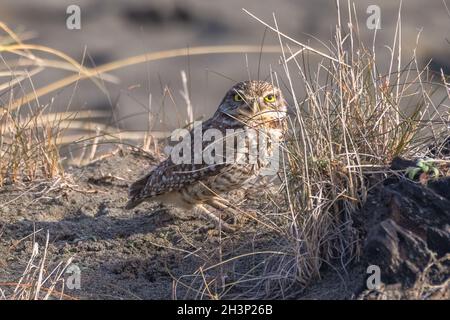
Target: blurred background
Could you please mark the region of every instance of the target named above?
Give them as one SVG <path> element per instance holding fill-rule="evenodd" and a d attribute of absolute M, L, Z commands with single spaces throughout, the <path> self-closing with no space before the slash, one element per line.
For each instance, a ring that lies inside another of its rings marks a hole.
<path fill-rule="evenodd" d="M 28 43 L 40 44 L 60 50 L 87 66 L 97 66 L 132 56 L 161 50 L 214 45 L 261 45 L 265 31 L 264 26 L 242 11 L 243 7 L 273 26 L 273 12 L 277 18 L 280 30 L 295 39 L 327 53 L 326 47 L 332 44 L 337 19 L 336 2 L 332 0 L 282 0 L 274 1 L 252 0 L 231 0 L 223 1 L 201 0 L 39 0 L 3 0 L 0 4 L 0 19 L 16 32 L 26 35 Z M 260 64 L 260 78 L 267 78 L 271 69 L 283 77 L 279 53 L 252 54 L 234 53 L 202 55 L 167 59 L 122 68 L 110 73 L 119 79 L 120 83 L 104 83 L 108 92 L 102 92 L 91 80 L 84 80 L 40 98 L 39 103 L 44 104 L 52 99 L 52 110 L 101 110 L 111 114 L 101 121 L 111 121 L 122 130 L 170 130 L 186 124 L 188 115 L 185 101 L 180 93 L 183 88 L 181 72 L 186 71 L 189 93 L 195 118 L 208 117 L 214 112 L 226 91 L 237 81 L 257 77 L 257 71 Z M 433 70 L 450 71 L 449 53 L 450 49 L 450 15 L 443 0 L 424 1 L 408 0 L 403 2 L 401 11 L 402 29 L 402 55 L 406 64 L 413 54 L 419 32 L 420 38 L 417 53 L 419 64 L 424 65 L 433 59 L 431 66 Z M 389 50 L 384 45 L 392 46 L 400 2 L 389 0 L 377 1 L 357 1 L 354 6 L 359 20 L 353 23 L 359 28 L 361 40 L 371 47 L 375 32 L 367 27 L 366 22 L 370 15 L 366 10 L 371 4 L 380 7 L 380 28 L 375 36 L 379 62 L 388 64 Z M 55 69 L 33 77 L 33 87 L 39 88 L 72 73 Z M 67 7 L 74 4 L 80 7 L 81 26 L 80 30 L 70 30 L 66 27 Z M 276 45 L 280 42 L 273 32 L 267 31 L 263 46 Z M 347 21 L 347 1 L 340 1 L 344 12 L 343 21 Z M 150 106 L 152 114 L 150 125 L 146 114 Z M 297 95 L 301 94 L 303 88 L 298 88 Z"/>

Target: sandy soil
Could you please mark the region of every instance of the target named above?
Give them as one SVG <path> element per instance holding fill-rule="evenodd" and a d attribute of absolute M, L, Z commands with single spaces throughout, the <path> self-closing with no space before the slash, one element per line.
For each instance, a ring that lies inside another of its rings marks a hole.
<path fill-rule="evenodd" d="M 18 188 L 6 187 L 0 193 L 1 210 L 0 215 L 0 281 L 18 281 L 30 257 L 33 230 L 42 230 L 35 234 L 36 241 L 43 246 L 47 229 L 50 235 L 48 252 L 49 268 L 64 259 L 74 256 L 74 262 L 81 270 L 81 290 L 65 290 L 66 294 L 77 298 L 98 299 L 159 299 L 182 298 L 208 298 L 208 292 L 203 285 L 208 282 L 210 292 L 223 298 L 250 297 L 281 297 L 276 284 L 264 283 L 257 279 L 258 275 L 269 272 L 280 261 L 274 252 L 282 251 L 284 245 L 275 232 L 249 219 L 241 219 L 237 222 L 240 227 L 234 234 L 219 233 L 213 223 L 194 212 L 178 212 L 152 204 L 144 204 L 133 211 L 125 211 L 123 207 L 127 197 L 127 183 L 136 177 L 144 168 L 153 164 L 156 160 L 132 153 L 114 156 L 82 168 L 68 168 L 67 180 L 72 182 L 59 190 L 45 191 L 44 184 L 24 194 Z M 361 272 L 356 269 L 353 275 L 326 271 L 324 279 L 303 291 L 297 286 L 285 294 L 284 298 L 349 298 L 361 281 Z M 257 209 L 263 213 L 269 202 L 266 198 L 259 201 L 250 200 L 240 206 L 246 210 Z M 239 282 L 222 291 L 220 281 Z"/>

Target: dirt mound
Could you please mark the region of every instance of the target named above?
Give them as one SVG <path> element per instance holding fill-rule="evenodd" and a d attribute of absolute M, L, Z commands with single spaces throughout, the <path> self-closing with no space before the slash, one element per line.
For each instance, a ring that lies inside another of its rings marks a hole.
<path fill-rule="evenodd" d="M 449 290 L 448 283 L 450 272 L 450 177 L 438 180 L 430 180 L 425 187 L 419 183 L 403 179 L 396 182 L 391 181 L 370 196 L 362 212 L 361 221 L 366 236 L 363 259 L 367 265 L 374 265 L 380 268 L 383 285 L 375 290 L 367 290 L 359 297 L 364 298 L 418 299 L 428 298 L 449 299 Z"/>

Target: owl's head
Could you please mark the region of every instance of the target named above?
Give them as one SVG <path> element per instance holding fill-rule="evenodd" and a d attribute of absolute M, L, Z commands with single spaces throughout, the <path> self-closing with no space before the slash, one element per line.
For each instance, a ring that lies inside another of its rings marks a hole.
<path fill-rule="evenodd" d="M 268 82 L 264 81 L 244 81 L 236 84 L 228 91 L 219 107 L 219 112 L 223 113 L 236 120 L 248 125 L 250 124 L 262 125 L 276 122 L 285 121 L 287 114 L 287 104 L 280 89 Z"/>

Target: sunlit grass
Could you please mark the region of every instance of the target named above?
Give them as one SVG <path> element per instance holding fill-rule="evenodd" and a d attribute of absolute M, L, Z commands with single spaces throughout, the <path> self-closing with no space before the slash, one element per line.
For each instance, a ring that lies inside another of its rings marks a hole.
<path fill-rule="evenodd" d="M 277 35 L 280 42 L 278 46 L 231 45 L 185 48 L 148 53 L 115 61 L 93 68 L 86 67 L 60 51 L 43 46 L 28 44 L 4 24 L 0 25 L 5 34 L 0 45 L 0 51 L 14 55 L 14 59 L 2 60 L 0 89 L 6 92 L 0 107 L 0 185 L 30 182 L 37 178 L 51 179 L 65 176 L 59 152 L 61 145 L 75 145 L 88 155 L 77 163 L 83 165 L 95 160 L 96 147 L 105 143 L 131 146 L 126 140 L 143 141 L 144 149 L 149 149 L 152 140 L 167 137 L 167 132 L 125 131 L 99 121 L 105 114 L 99 111 L 51 112 L 52 102 L 42 105 L 39 99 L 83 80 L 93 81 L 100 91 L 105 91 L 104 81 L 119 82 L 111 72 L 137 64 L 185 56 L 240 53 L 280 53 L 284 74 L 273 74 L 273 82 L 287 90 L 292 102 L 289 136 L 283 148 L 283 167 L 280 173 L 281 184 L 277 190 L 280 196 L 271 198 L 271 206 L 256 216 L 259 236 L 273 236 L 274 248 L 234 254 L 220 244 L 218 261 L 208 252 L 199 253 L 205 261 L 192 275 L 184 275 L 174 281 L 174 298 L 178 298 L 177 287 L 184 287 L 194 292 L 195 298 L 215 299 L 236 297 L 233 289 L 244 284 L 247 290 L 239 296 L 249 298 L 289 298 L 289 289 L 299 286 L 303 288 L 322 275 L 323 267 L 329 265 L 344 271 L 361 256 L 361 239 L 353 217 L 364 204 L 371 189 L 390 174 L 389 165 L 394 157 L 417 157 L 427 155 L 427 149 L 431 144 L 441 142 L 447 138 L 450 119 L 448 104 L 450 95 L 440 100 L 433 98 L 443 90 L 450 94 L 447 78 L 443 74 L 433 78 L 428 69 L 419 67 L 416 55 L 402 64 L 399 21 L 393 39 L 388 73 L 380 73 L 380 57 L 362 43 L 354 23 L 356 17 L 348 7 L 350 14 L 344 24 L 339 11 L 335 36 L 328 50 L 319 50 L 303 44 L 279 31 L 275 16 L 273 25 L 263 21 L 247 11 L 257 21 Z M 34 76 L 55 68 L 71 73 L 65 77 L 29 91 L 22 90 L 18 97 L 12 91 L 26 82 L 33 84 Z M 255 256 L 255 266 L 243 274 L 236 274 L 230 266 L 237 261 Z M 194 119 L 185 76 L 182 72 L 183 94 L 190 121 Z M 35 298 L 37 293 L 20 285 L 16 289 L 18 297 Z M 80 129 L 89 133 L 85 136 L 67 134 L 68 129 Z M 308 57 L 315 54 L 324 60 L 312 66 Z M 41 52 L 53 58 L 38 57 Z"/>

